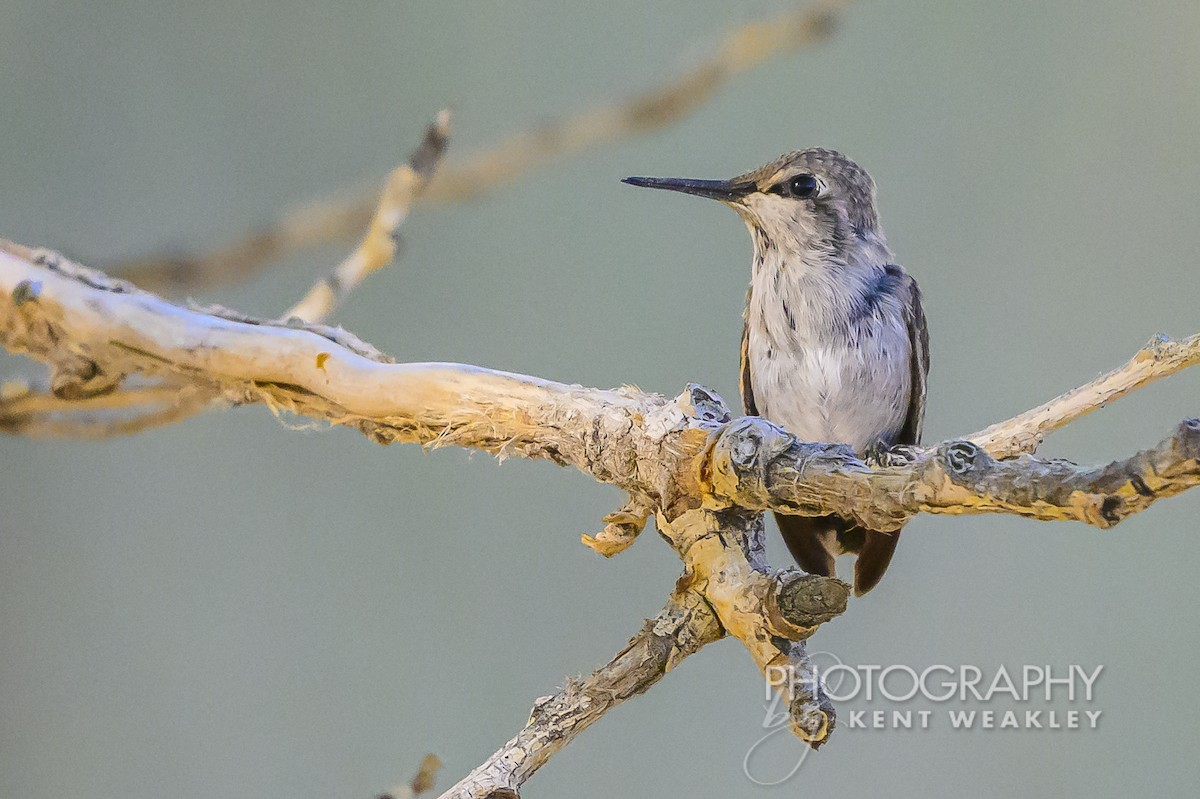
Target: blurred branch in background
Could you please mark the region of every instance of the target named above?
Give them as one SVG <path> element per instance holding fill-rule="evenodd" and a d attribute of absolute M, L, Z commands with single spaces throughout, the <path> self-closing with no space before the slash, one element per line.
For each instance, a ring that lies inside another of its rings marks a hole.
<path fill-rule="evenodd" d="M 348 295 L 370 274 L 391 264 L 396 254 L 401 228 L 413 206 L 435 175 L 446 149 L 450 133 L 451 113 L 444 109 L 426 130 L 423 141 L 410 155 L 407 162 L 396 168 L 389 176 L 382 193 L 376 201 L 373 215 L 369 218 L 364 238 L 350 256 L 338 265 L 330 275 L 313 286 L 309 293 L 284 314 L 284 318 L 296 318 L 310 323 L 328 320 Z"/>
<path fill-rule="evenodd" d="M 534 170 L 583 151 L 660 129 L 684 118 L 713 97 L 732 77 L 773 57 L 821 41 L 832 32 L 837 13 L 851 0 L 823 0 L 815 4 L 804 3 L 777 17 L 735 28 L 726 34 L 711 56 L 667 84 L 616 104 L 569 115 L 511 137 L 459 164 L 448 164 L 425 192 L 425 200 L 441 203 L 459 202 L 478 198 Z M 376 202 L 372 195 L 310 206 L 287 214 L 270 226 L 224 245 L 194 253 L 159 254 L 110 267 L 109 272 L 128 279 L 147 290 L 170 295 L 242 282 L 272 262 L 320 245 L 348 241 L 369 224 Z"/>
<path fill-rule="evenodd" d="M 379 796 L 378 799 L 415 799 L 431 791 L 434 785 L 437 772 L 442 768 L 443 764 L 438 757 L 432 754 L 428 754 L 423 758 L 417 773 L 409 782 Z"/>
<path fill-rule="evenodd" d="M 444 796 L 451 797 L 512 796 L 540 765 L 612 706 L 645 690 L 682 658 L 728 633 L 741 641 L 762 673 L 782 695 L 793 733 L 814 749 L 829 739 L 837 717 L 807 661 L 803 641 L 846 608 L 849 587 L 835 579 L 772 570 L 765 559 L 760 511 L 852 517 L 868 529 L 895 530 L 914 514 L 1008 513 L 1043 520 L 1076 520 L 1103 528 L 1200 483 L 1200 420 L 1187 420 L 1156 447 L 1104 466 L 1088 467 L 1025 455 L 1002 461 L 992 456 L 1035 447 L 1037 437 L 1155 379 L 1200 362 L 1200 335 L 1178 342 L 1159 340 L 1120 370 L 969 439 L 948 441 L 934 447 L 897 447 L 868 464 L 843 445 L 802 442 L 757 416 L 734 419 L 719 396 L 694 385 L 672 400 L 632 389 L 600 390 L 459 364 L 399 364 L 344 330 L 301 320 L 255 320 L 227 310 L 181 307 L 49 251 L 0 242 L 0 345 L 52 365 L 55 408 L 126 402 L 124 382 L 160 380 L 159 388 L 237 404 L 253 403 L 357 429 L 376 442 L 468 447 L 499 455 L 553 460 L 623 489 L 630 499 L 611 519 L 632 536 L 648 512 L 683 563 L 683 572 L 662 612 L 610 663 L 535 707 L 531 719 L 514 739 Z M 0 416 L 11 430 L 23 430 L 12 408 L 28 410 L 28 397 L 0 401 Z"/>

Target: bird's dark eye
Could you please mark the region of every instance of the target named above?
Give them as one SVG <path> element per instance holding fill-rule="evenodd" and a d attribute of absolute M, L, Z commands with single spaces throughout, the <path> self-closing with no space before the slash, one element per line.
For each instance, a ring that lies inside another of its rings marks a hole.
<path fill-rule="evenodd" d="M 787 193 L 795 198 L 804 199 L 808 199 L 816 196 L 818 192 L 819 186 L 817 179 L 812 175 L 808 174 L 801 174 L 793 177 L 787 181 Z"/>

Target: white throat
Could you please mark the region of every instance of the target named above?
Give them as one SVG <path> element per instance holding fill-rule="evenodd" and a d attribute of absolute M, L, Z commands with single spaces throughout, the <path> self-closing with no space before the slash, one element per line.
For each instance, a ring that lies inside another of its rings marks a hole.
<path fill-rule="evenodd" d="M 752 333 L 758 331 L 775 347 L 797 346 L 827 339 L 841 332 L 876 286 L 883 266 L 891 262 L 892 256 L 881 234 L 873 234 L 857 237 L 848 252 L 837 253 L 827 249 L 806 247 L 793 237 L 771 238 L 751 222 L 747 222 L 754 245 L 751 283 L 746 312 Z"/>

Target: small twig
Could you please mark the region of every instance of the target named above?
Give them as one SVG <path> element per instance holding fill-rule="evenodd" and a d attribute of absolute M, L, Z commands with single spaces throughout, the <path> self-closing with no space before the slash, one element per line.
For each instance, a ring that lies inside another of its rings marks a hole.
<path fill-rule="evenodd" d="M 0 391 L 0 418 L 39 414 L 48 414 L 72 411 L 112 411 L 175 403 L 182 387 L 178 385 L 159 384 L 124 388 L 123 390 L 76 399 L 64 399 L 54 395 L 49 388 L 16 381 L 7 381 L 4 391 Z"/>
<path fill-rule="evenodd" d="M 1135 390 L 1200 362 L 1200 333 L 1181 340 L 1175 340 L 1162 336 L 1156 336 L 1124 365 L 1084 385 L 1069 391 L 1042 405 L 965 437 L 997 458 L 1004 458 L 1027 452 L 1034 452 L 1042 441 L 1045 433 L 1058 429 L 1081 417 L 1101 408 Z"/>
<path fill-rule="evenodd" d="M 166 382 L 155 385 L 121 390 L 108 394 L 75 401 L 61 400 L 48 393 L 38 393 L 10 402 L 0 399 L 0 431 L 29 437 L 90 440 L 127 436 L 180 422 L 203 411 L 212 405 L 212 395 L 195 386 Z"/>
<path fill-rule="evenodd" d="M 672 595 L 657 616 L 647 621 L 640 632 L 609 662 L 582 680 L 569 680 L 562 691 L 535 701 L 528 721 L 519 733 L 466 777 L 441 795 L 440 799 L 481 799 L 485 797 L 516 796 L 524 782 L 552 756 L 616 705 L 647 690 L 683 659 L 705 645 L 722 637 L 723 633 L 712 611 L 700 596 L 689 590 Z"/>
<path fill-rule="evenodd" d="M 398 167 L 392 172 L 380 197 L 364 238 L 351 255 L 336 267 L 330 275 L 313 286 L 309 293 L 283 315 L 285 319 L 295 317 L 310 322 L 319 322 L 328 319 L 345 298 L 370 274 L 391 264 L 396 253 L 400 228 L 416 200 L 435 173 L 445 150 L 450 132 L 451 114 L 444 109 L 427 129 L 423 142 L 410 156 L 408 162 Z"/>
<path fill-rule="evenodd" d="M 602 521 L 606 523 L 605 528 L 593 536 L 587 534 L 581 535 L 581 542 L 594 551 L 606 557 L 612 557 L 630 547 L 643 530 L 649 517 L 654 511 L 653 503 L 644 497 L 632 497 L 620 509 L 603 517 Z"/>

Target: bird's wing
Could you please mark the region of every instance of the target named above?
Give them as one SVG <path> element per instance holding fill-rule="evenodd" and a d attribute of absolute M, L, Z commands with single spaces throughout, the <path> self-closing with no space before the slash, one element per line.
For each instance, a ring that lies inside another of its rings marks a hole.
<path fill-rule="evenodd" d="M 919 444 L 921 436 L 926 398 L 926 381 L 929 365 L 928 332 L 917 282 L 900 267 L 888 265 L 887 270 L 901 278 L 900 293 L 910 346 L 910 393 L 906 417 L 894 444 Z M 877 584 L 888 567 L 898 543 L 899 530 L 888 533 L 866 530 L 855 566 L 855 595 L 863 595 Z"/>
<path fill-rule="evenodd" d="M 922 306 L 920 290 L 915 280 L 901 269 L 904 280 L 904 289 L 907 293 L 904 304 L 904 311 L 910 346 L 910 394 L 907 414 L 901 430 L 895 443 L 916 445 L 920 443 L 924 416 L 928 373 L 930 364 L 928 328 Z"/>
<path fill-rule="evenodd" d="M 743 331 L 740 348 L 740 392 L 742 400 L 744 413 L 748 415 L 757 416 L 758 412 L 754 398 L 751 377 L 751 372 L 749 354 L 749 332 L 748 323 L 744 323 Z"/>

